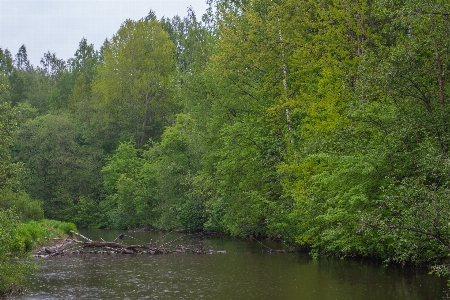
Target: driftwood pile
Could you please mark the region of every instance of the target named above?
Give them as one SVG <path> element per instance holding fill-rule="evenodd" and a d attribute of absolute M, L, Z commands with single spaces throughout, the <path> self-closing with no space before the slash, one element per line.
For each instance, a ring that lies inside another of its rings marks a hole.
<path fill-rule="evenodd" d="M 92 240 L 72 230 L 73 238 L 61 239 L 57 244 L 39 249 L 34 253 L 35 257 L 48 257 L 61 256 L 69 254 L 82 254 L 86 253 L 101 254 L 149 254 L 154 255 L 158 254 L 181 253 L 209 254 L 215 252 L 204 246 L 199 235 L 191 234 L 187 234 L 166 242 L 162 242 L 171 232 L 153 242 L 145 243 L 133 237 L 123 233 L 118 236 L 112 241 L 106 241 L 99 237 L 99 241 Z M 138 244 L 126 244 L 122 242 L 126 238 L 141 242 Z M 188 240 L 189 245 L 174 244 L 183 239 Z M 218 253 L 223 253 L 226 251 L 216 251 Z"/>

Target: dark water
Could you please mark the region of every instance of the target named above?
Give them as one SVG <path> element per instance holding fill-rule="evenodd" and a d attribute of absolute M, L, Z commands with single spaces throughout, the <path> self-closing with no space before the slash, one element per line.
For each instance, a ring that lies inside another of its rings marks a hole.
<path fill-rule="evenodd" d="M 294 299 L 298 300 L 307 299 L 409 299 L 443 299 L 447 293 L 446 279 L 428 275 L 425 270 L 420 271 L 398 267 L 383 267 L 374 263 L 345 260 L 312 260 L 308 255 L 295 253 L 263 253 L 264 248 L 257 243 L 226 237 L 209 237 L 202 242 L 216 250 L 226 250 L 225 254 L 216 253 L 203 255 L 183 253 L 160 255 L 116 255 L 96 254 L 75 255 L 46 259 L 39 259 L 40 270 L 31 277 L 28 291 L 18 299 Z M 99 234 L 106 240 L 112 240 L 119 235 L 119 231 L 100 231 L 90 230 L 82 233 L 95 240 Z M 155 241 L 155 233 L 132 233 L 140 239 L 148 242 L 152 236 Z"/>

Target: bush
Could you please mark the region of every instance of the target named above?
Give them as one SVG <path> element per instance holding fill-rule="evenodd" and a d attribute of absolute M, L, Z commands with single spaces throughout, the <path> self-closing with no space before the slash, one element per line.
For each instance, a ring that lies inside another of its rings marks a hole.
<path fill-rule="evenodd" d="M 94 200 L 88 197 L 80 197 L 76 207 L 77 212 L 76 216 L 73 220 L 77 226 L 88 228 L 97 228 L 106 227 L 108 222 L 107 217 L 100 209 L 100 203 L 96 200 Z"/>
<path fill-rule="evenodd" d="M 2 190 L 0 193 L 0 209 L 6 210 L 14 207 L 14 210 L 20 217 L 22 221 L 36 220 L 40 220 L 44 218 L 44 213 L 39 203 L 36 201 L 31 200 L 28 194 L 22 191 L 16 192 L 9 190 Z"/>
<path fill-rule="evenodd" d="M 34 269 L 34 264 L 27 262 L 27 252 L 23 250 L 27 247 L 25 241 L 26 239 L 18 240 L 18 232 L 21 228 L 20 217 L 12 210 L 0 210 L 0 275 L 0 297 L 6 296 L 14 293 L 20 290 L 26 275 Z"/>
<path fill-rule="evenodd" d="M 5 210 L 0 210 L 0 275 L 0 298 L 12 294 L 19 292 L 24 284 L 25 276 L 35 269 L 35 265 L 28 260 L 31 250 L 48 242 L 48 238 L 63 237 L 71 232 L 71 230 L 76 230 L 75 224 L 71 223 L 63 222 L 52 220 L 30 221 L 26 223 L 21 223 L 21 219 L 17 213 L 11 209 Z"/>

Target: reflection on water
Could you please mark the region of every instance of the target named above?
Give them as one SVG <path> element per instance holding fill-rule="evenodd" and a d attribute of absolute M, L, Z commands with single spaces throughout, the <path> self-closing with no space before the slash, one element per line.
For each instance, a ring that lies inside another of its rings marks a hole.
<path fill-rule="evenodd" d="M 446 291 L 446 280 L 417 271 L 392 267 L 386 268 L 374 263 L 332 260 L 311 260 L 307 255 L 294 253 L 288 254 L 262 253 L 262 246 L 256 243 L 225 237 L 211 237 L 204 240 L 205 245 L 217 250 L 227 250 L 226 254 L 215 253 L 206 255 L 187 254 L 147 255 L 120 255 L 94 254 L 76 255 L 38 260 L 41 269 L 30 278 L 30 286 L 28 292 L 17 299 L 297 299 L 378 299 L 442 299 Z M 92 239 L 98 239 L 98 235 L 107 240 L 113 240 L 121 232 L 90 230 L 81 232 Z M 160 234 L 150 233 L 133 233 L 132 235 L 144 241 L 156 240 Z"/>

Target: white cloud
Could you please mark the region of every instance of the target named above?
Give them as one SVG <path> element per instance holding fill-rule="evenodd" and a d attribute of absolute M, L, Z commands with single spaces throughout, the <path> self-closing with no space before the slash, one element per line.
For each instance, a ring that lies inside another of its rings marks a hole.
<path fill-rule="evenodd" d="M 93 43 L 96 49 L 99 49 L 105 39 L 110 38 L 116 33 L 122 23 L 127 19 L 137 20 L 146 16 L 151 9 L 155 12 L 158 18 L 165 16 L 172 17 L 176 15 L 186 16 L 188 7 L 192 6 L 198 15 L 203 14 L 207 7 L 205 0 L 167 0 L 163 1 L 153 0 L 0 0 L 0 48 L 8 48 L 14 55 L 22 44 L 26 45 L 29 59 L 34 66 L 38 65 L 42 55 L 48 51 L 56 54 L 58 58 L 67 59 L 73 56 L 81 39 L 85 37 L 89 43 Z"/>

